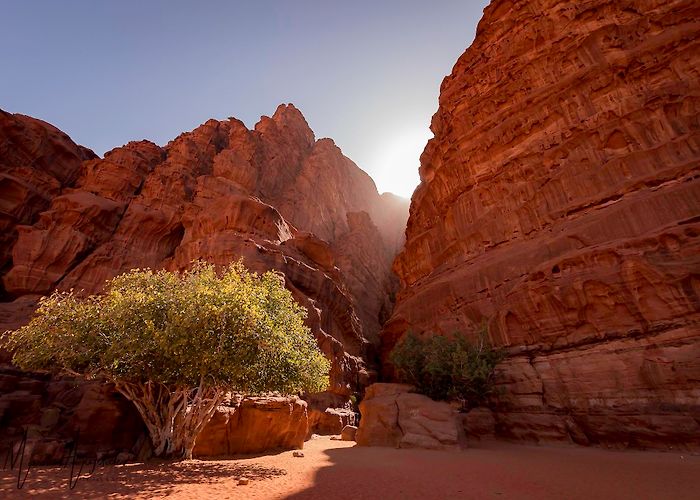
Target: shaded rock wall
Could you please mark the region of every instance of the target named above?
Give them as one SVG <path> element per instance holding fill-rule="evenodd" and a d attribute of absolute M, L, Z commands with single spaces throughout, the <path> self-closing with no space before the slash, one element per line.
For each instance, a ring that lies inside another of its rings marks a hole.
<path fill-rule="evenodd" d="M 439 109 L 432 121 L 434 136 L 421 156 L 421 184 L 412 198 L 405 248 L 393 265 L 402 282 L 394 313 L 383 334 L 383 357 L 406 331 L 474 334 L 481 321 L 487 321 L 492 342 L 509 348 L 510 358 L 499 367 L 504 396 L 493 402 L 499 433 L 512 437 L 638 446 L 700 445 L 700 4 L 691 0 L 588 0 L 579 2 L 494 0 L 486 10 L 475 40 L 442 84 Z"/>
<path fill-rule="evenodd" d="M 13 115 L 0 110 L 0 202 L 0 272 L 4 272 L 11 264 L 11 251 L 18 235 L 17 227 L 34 223 L 37 215 L 48 207 L 52 199 L 60 194 L 63 188 L 72 184 L 78 175 L 83 161 L 96 157 L 93 152 L 72 142 L 68 136 L 46 122 L 22 115 Z M 0 295 L 5 295 L 0 287 Z"/>
<path fill-rule="evenodd" d="M 121 452 L 137 457 L 148 441 L 145 427 L 133 404 L 116 392 L 111 384 L 83 380 L 73 377 L 60 377 L 52 378 L 45 374 L 29 373 L 6 367 L 0 369 L 0 458 L 4 461 L 12 446 L 16 446 L 15 454 L 25 429 L 27 433 L 25 461 L 31 456 L 33 463 L 57 463 L 67 459 L 75 448 L 82 457 L 99 455 L 108 458 L 114 458 Z"/>

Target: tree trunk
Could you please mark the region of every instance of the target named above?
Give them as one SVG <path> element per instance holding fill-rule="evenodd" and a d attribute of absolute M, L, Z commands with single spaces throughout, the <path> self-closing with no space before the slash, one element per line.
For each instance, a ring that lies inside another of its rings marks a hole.
<path fill-rule="evenodd" d="M 147 428 L 152 442 L 155 456 L 180 459 L 191 459 L 197 436 L 212 417 L 217 406 L 221 404 L 226 394 L 223 389 L 215 387 L 205 387 L 203 376 L 197 388 L 171 387 L 151 382 L 138 383 L 115 381 L 116 389 L 135 405 Z"/>

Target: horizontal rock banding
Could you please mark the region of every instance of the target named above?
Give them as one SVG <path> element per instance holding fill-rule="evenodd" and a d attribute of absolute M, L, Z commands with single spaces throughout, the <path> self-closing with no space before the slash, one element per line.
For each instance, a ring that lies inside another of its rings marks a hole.
<path fill-rule="evenodd" d="M 405 248 L 394 263 L 402 285 L 394 314 L 383 332 L 384 357 L 407 330 L 473 334 L 485 320 L 493 342 L 508 348 L 511 356 L 499 369 L 505 394 L 495 402 L 498 431 L 511 437 L 571 439 L 577 442 L 641 446 L 700 445 L 700 298 L 700 7 L 693 1 L 634 1 L 538 2 L 495 0 L 486 10 L 475 40 L 442 84 L 439 109 L 432 121 L 434 136 L 421 157 L 421 183 L 412 200 Z"/>

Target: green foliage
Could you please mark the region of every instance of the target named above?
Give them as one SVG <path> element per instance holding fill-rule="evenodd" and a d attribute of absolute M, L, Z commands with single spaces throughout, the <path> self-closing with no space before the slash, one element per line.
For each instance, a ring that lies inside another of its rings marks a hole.
<path fill-rule="evenodd" d="M 456 399 L 461 401 L 465 407 L 479 406 L 493 390 L 493 378 L 495 367 L 504 358 L 504 353 L 500 350 L 492 347 L 486 340 L 485 332 L 482 332 L 476 342 L 471 342 L 461 335 L 456 335 L 451 339 L 438 335 L 422 338 L 409 332 L 391 353 L 390 359 L 396 370 L 400 381 L 414 385 L 418 391 L 436 400 Z"/>
<path fill-rule="evenodd" d="M 156 383 L 168 387 L 195 387 L 202 385 L 252 393 L 271 391 L 290 393 L 305 390 L 312 392 L 323 390 L 327 387 L 329 365 L 303 321 L 307 312 L 295 302 L 277 274 L 269 272 L 259 276 L 250 272 L 239 262 L 230 266 L 219 276 L 212 265 L 197 262 L 192 270 L 181 273 L 163 271 L 135 270 L 110 280 L 103 295 L 80 298 L 72 292 L 57 292 L 42 300 L 35 316 L 30 323 L 14 332 L 5 332 L 0 344 L 14 352 L 13 361 L 23 369 L 67 370 L 88 376 L 103 376 L 112 380 L 133 383 Z"/>

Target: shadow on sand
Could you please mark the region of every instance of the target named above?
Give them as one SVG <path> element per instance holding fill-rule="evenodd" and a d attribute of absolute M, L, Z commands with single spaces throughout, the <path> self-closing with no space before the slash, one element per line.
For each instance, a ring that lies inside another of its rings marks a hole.
<path fill-rule="evenodd" d="M 26 494 L 34 497 L 55 499 L 98 498 L 114 498 L 140 496 L 146 497 L 165 496 L 174 492 L 179 485 L 195 483 L 213 483 L 219 480 L 244 477 L 252 481 L 272 478 L 285 475 L 285 470 L 273 467 L 266 467 L 255 464 L 241 464 L 233 460 L 229 461 L 215 460 L 210 461 L 194 460 L 181 462 L 159 461 L 111 466 L 97 467 L 93 474 L 87 474 L 89 467 L 85 468 L 74 489 L 69 489 L 70 468 L 32 466 L 23 490 L 16 490 L 17 471 L 0 471 L 0 497 L 13 498 Z"/>
<path fill-rule="evenodd" d="M 332 448 L 323 451 L 330 459 L 330 465 L 319 469 L 315 474 L 313 486 L 287 498 L 297 500 L 332 498 L 336 500 L 370 498 L 389 499 L 477 499 L 510 498 L 543 500 L 564 498 L 575 499 L 606 498 L 626 499 L 655 498 L 697 499 L 700 474 L 700 457 L 669 453 L 633 451 L 619 452 L 590 448 L 522 445 L 502 442 L 480 443 L 463 451 L 440 451 L 367 447 Z"/>

